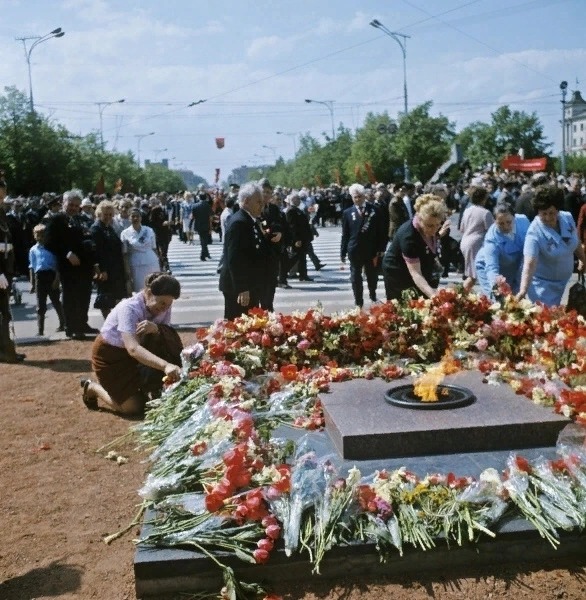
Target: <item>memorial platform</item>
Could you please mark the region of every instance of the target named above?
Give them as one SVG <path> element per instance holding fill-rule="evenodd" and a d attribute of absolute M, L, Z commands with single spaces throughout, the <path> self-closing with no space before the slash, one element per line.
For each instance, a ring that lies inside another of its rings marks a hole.
<path fill-rule="evenodd" d="M 411 377 L 389 382 L 379 379 L 368 380 L 358 379 L 331 385 L 331 392 L 320 395 L 326 422 L 326 429 L 336 449 L 345 459 L 364 460 L 452 453 L 471 452 L 553 446 L 561 429 L 570 422 L 567 418 L 553 413 L 552 408 L 539 406 L 517 394 L 507 385 L 488 385 L 482 382 L 482 374 L 474 371 L 463 371 L 446 377 L 444 383 L 468 388 L 476 398 L 470 405 L 457 408 L 434 409 L 412 409 L 389 404 L 385 399 L 386 392 L 412 382 Z"/>

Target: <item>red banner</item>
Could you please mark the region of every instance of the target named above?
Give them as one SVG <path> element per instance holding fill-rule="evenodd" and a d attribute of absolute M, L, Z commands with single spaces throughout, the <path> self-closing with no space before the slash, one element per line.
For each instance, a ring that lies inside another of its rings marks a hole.
<path fill-rule="evenodd" d="M 216 137 L 218 138 L 215 138 L 216 147 L 221 150 L 224 146 L 225 140 L 225 138 L 221 137 L 223 138 Z"/>
<path fill-rule="evenodd" d="M 547 162 L 547 158 L 523 159 L 516 155 L 504 157 L 501 162 L 501 167 L 511 171 L 534 172 L 546 170 Z"/>

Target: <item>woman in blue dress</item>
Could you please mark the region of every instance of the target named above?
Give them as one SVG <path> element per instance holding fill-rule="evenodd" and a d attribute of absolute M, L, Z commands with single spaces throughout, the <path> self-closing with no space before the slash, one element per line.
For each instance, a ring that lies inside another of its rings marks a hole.
<path fill-rule="evenodd" d="M 524 244 L 524 262 L 520 288 L 517 298 L 522 298 L 527 295 L 531 301 L 539 301 L 548 306 L 559 305 L 568 282 L 573 272 L 575 255 L 579 259 L 578 270 L 582 272 L 586 258 L 583 247 L 579 242 L 576 225 L 571 213 L 560 210 L 564 203 L 563 191 L 557 187 L 545 185 L 537 188 L 532 202 L 537 215 L 529 227 Z"/>
<path fill-rule="evenodd" d="M 529 219 L 524 215 L 514 213 L 508 204 L 497 204 L 494 210 L 495 222 L 490 226 L 484 239 L 483 246 L 477 254 L 475 265 L 477 280 L 484 294 L 490 298 L 493 294 L 493 289 L 499 275 L 505 278 L 515 295 L 519 292 L 523 262 L 523 250 L 525 239 L 530 223 Z"/>

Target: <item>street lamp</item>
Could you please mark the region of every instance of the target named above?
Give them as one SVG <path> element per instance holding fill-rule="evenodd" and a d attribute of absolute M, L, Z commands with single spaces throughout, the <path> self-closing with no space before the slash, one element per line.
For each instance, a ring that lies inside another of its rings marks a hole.
<path fill-rule="evenodd" d="M 41 43 L 53 38 L 59 38 L 64 37 L 65 33 L 60 26 L 43 36 L 30 36 L 15 38 L 17 41 L 21 41 L 23 44 L 28 69 L 29 87 L 29 100 L 31 113 L 34 112 L 33 90 L 32 85 L 31 63 L 30 60 L 33 49 Z M 27 46 L 27 40 L 35 40 L 31 45 L 29 49 Z"/>
<path fill-rule="evenodd" d="M 567 89 L 568 85 L 567 81 L 562 81 L 559 86 L 562 94 L 562 101 L 561 99 L 562 107 L 562 142 L 561 165 L 561 171 L 564 176 L 566 173 L 566 131 L 565 112 L 565 108 Z"/>
<path fill-rule="evenodd" d="M 160 149 L 156 149 L 154 150 L 155 158 L 155 162 L 157 162 L 158 158 L 158 156 L 160 153 L 168 151 L 168 149 L 167 148 L 164 148 Z"/>
<path fill-rule="evenodd" d="M 336 138 L 335 134 L 334 113 L 334 109 L 333 107 L 334 101 L 330 100 L 323 101 L 310 99 L 305 99 L 305 103 L 316 103 L 321 104 L 326 106 L 330 112 L 331 119 L 332 133 L 332 139 L 335 140 Z"/>
<path fill-rule="evenodd" d="M 262 147 L 268 149 L 272 151 L 275 161 L 275 163 L 277 158 L 276 147 L 267 145 L 262 145 Z"/>
<path fill-rule="evenodd" d="M 288 133 L 280 131 L 277 131 L 276 134 L 279 135 L 283 135 L 291 137 L 293 143 L 294 149 L 294 156 L 296 156 L 296 140 L 297 134 L 295 133 Z"/>
<path fill-rule="evenodd" d="M 391 31 L 377 19 L 370 21 L 370 25 L 382 31 L 397 42 L 401 49 L 403 57 L 404 93 L 404 114 L 406 118 L 408 114 L 407 74 L 406 69 L 406 41 L 410 36 L 400 33 Z M 404 160 L 404 178 L 407 183 L 409 180 L 409 171 L 406 157 Z"/>
<path fill-rule="evenodd" d="M 190 102 L 192 103 L 188 104 L 188 107 L 192 107 L 205 102 L 207 101 L 204 99 L 199 99 L 201 100 Z"/>
<path fill-rule="evenodd" d="M 146 137 L 151 136 L 155 134 L 155 132 L 148 132 L 150 133 L 142 134 L 137 134 L 133 136 L 137 138 L 137 161 L 139 168 L 141 163 L 140 156 L 140 148 L 142 139 Z"/>
<path fill-rule="evenodd" d="M 94 102 L 98 107 L 99 111 L 100 127 L 100 135 L 101 147 L 102 151 L 104 150 L 103 129 L 103 113 L 105 108 L 113 104 L 120 103 L 125 103 L 125 98 L 114 101 L 104 102 Z"/>

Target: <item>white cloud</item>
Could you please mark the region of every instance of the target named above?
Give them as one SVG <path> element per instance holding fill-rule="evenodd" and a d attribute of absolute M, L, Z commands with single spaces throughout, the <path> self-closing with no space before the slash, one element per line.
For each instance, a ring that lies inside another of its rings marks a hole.
<path fill-rule="evenodd" d="M 246 51 L 247 57 L 252 59 L 263 58 L 268 54 L 272 56 L 278 53 L 288 52 L 288 48 L 292 45 L 293 41 L 290 37 L 288 40 L 276 35 L 257 38 L 250 43 Z"/>

